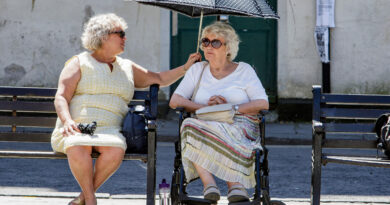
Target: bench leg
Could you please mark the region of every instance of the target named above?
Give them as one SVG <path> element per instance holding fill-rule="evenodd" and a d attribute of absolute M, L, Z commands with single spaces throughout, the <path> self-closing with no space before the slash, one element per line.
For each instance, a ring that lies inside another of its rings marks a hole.
<path fill-rule="evenodd" d="M 314 133 L 313 132 L 312 159 L 312 166 L 311 187 L 311 205 L 320 205 L 321 182 L 321 172 L 322 148 L 322 134 Z"/>
<path fill-rule="evenodd" d="M 155 203 L 155 199 L 156 179 L 156 132 L 154 131 L 149 131 L 148 134 L 148 151 L 147 172 L 147 205 L 154 205 Z"/>

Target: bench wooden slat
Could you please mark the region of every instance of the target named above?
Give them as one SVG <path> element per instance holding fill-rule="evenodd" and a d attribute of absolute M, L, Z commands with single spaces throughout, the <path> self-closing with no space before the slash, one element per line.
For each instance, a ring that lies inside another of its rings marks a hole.
<path fill-rule="evenodd" d="M 376 148 L 376 140 L 368 140 L 342 139 L 325 139 L 324 142 L 323 147 L 326 148 Z"/>
<path fill-rule="evenodd" d="M 4 150 L 0 150 L 0 158 L 40 158 L 61 159 L 66 159 L 66 155 L 62 153 L 58 153 L 50 151 L 20 151 Z M 146 161 L 147 159 L 147 154 L 127 154 L 124 156 L 124 160 L 137 160 Z M 97 153 L 93 153 L 91 157 L 96 158 L 100 155 Z"/>
<path fill-rule="evenodd" d="M 375 156 L 355 156 L 351 155 L 351 156 L 346 155 L 342 155 L 324 154 L 322 158 L 324 164 L 331 162 L 334 163 L 348 164 L 355 165 L 364 166 L 383 167 L 390 168 L 390 160 L 386 158 L 378 158 Z"/>
<path fill-rule="evenodd" d="M 326 132 L 332 132 L 351 133 L 355 133 L 359 134 L 366 133 L 374 133 L 374 122 L 372 123 L 324 123 L 325 131 Z"/>
<path fill-rule="evenodd" d="M 390 113 L 390 109 L 358 109 L 338 108 L 322 108 L 321 111 L 321 117 L 325 118 L 336 119 L 365 119 L 376 120 L 381 114 L 386 113 Z"/>
<path fill-rule="evenodd" d="M 47 127 L 54 127 L 56 122 L 57 117 L 38 117 L 40 118 L 34 117 L 19 117 L 13 116 L 0 116 L 0 125 L 9 125 L 24 126 L 28 126 Z"/>
<path fill-rule="evenodd" d="M 385 105 L 390 106 L 389 104 L 390 100 L 390 96 L 388 95 L 371 95 L 365 94 L 367 95 L 349 94 L 328 94 L 322 93 L 321 100 L 322 103 L 352 104 L 377 105 Z"/>
<path fill-rule="evenodd" d="M 19 101 L 0 101 L 0 110 L 9 110 L 26 111 L 30 111 L 49 112 L 53 112 L 54 114 L 55 110 L 54 103 L 52 102 L 37 102 Z"/>
<path fill-rule="evenodd" d="M 12 132 L 3 132 L 1 133 L 0 134 L 0 141 L 21 142 L 50 142 L 51 140 L 51 133 L 34 133 Z"/>
<path fill-rule="evenodd" d="M 0 95 L 3 96 L 34 96 L 51 97 L 55 96 L 55 94 L 57 90 L 56 88 L 41 88 L 21 87 L 9 87 L 3 86 L 1 87 L 0 88 Z"/>

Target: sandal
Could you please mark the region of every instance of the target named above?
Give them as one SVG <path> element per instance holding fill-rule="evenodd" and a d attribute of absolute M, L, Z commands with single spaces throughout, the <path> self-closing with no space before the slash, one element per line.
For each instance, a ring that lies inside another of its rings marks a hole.
<path fill-rule="evenodd" d="M 217 186 L 212 184 L 208 184 L 210 185 L 207 185 L 203 192 L 204 196 L 204 199 L 209 200 L 213 202 L 217 202 L 220 198 L 220 192 Z"/>
<path fill-rule="evenodd" d="M 246 190 L 242 185 L 238 184 L 236 185 L 234 185 L 229 189 L 227 197 L 229 202 L 229 203 L 240 202 L 249 201 L 249 196 Z"/>
<path fill-rule="evenodd" d="M 81 200 L 80 197 L 76 197 L 76 198 L 69 202 L 68 205 L 84 205 L 85 204 L 84 201 Z"/>

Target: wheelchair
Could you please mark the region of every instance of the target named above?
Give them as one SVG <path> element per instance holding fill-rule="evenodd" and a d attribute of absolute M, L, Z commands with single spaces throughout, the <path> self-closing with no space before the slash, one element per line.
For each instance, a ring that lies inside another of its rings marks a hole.
<path fill-rule="evenodd" d="M 265 120 L 264 115 L 267 112 L 261 112 L 259 116 L 260 124 L 260 139 L 262 140 L 257 142 L 262 144 L 263 150 L 258 149 L 254 150 L 255 152 L 255 171 L 256 183 L 253 196 L 251 200 L 247 202 L 241 202 L 229 203 L 229 205 L 285 205 L 283 202 L 270 199 L 269 190 L 269 180 L 268 155 L 268 151 L 265 145 Z M 181 142 L 180 128 L 179 131 L 179 139 L 175 143 L 175 150 L 174 167 L 171 184 L 171 197 L 172 205 L 208 205 L 213 204 L 213 202 L 202 198 L 188 196 L 186 189 L 188 184 L 185 179 L 185 174 L 182 163 L 181 158 Z M 179 115 L 179 128 L 181 127 L 182 123 L 185 118 L 190 117 L 190 113 L 186 112 L 183 108 L 179 108 L 175 110 Z"/>

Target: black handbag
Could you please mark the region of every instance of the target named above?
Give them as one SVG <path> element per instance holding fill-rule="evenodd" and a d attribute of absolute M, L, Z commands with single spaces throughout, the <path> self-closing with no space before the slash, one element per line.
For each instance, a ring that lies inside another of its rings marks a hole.
<path fill-rule="evenodd" d="M 146 154 L 148 145 L 147 134 L 147 121 L 144 115 L 145 111 L 145 107 L 138 105 L 136 106 L 131 106 L 127 114 L 124 119 L 122 127 L 122 133 L 126 139 L 127 147 L 126 153 L 139 153 Z"/>

